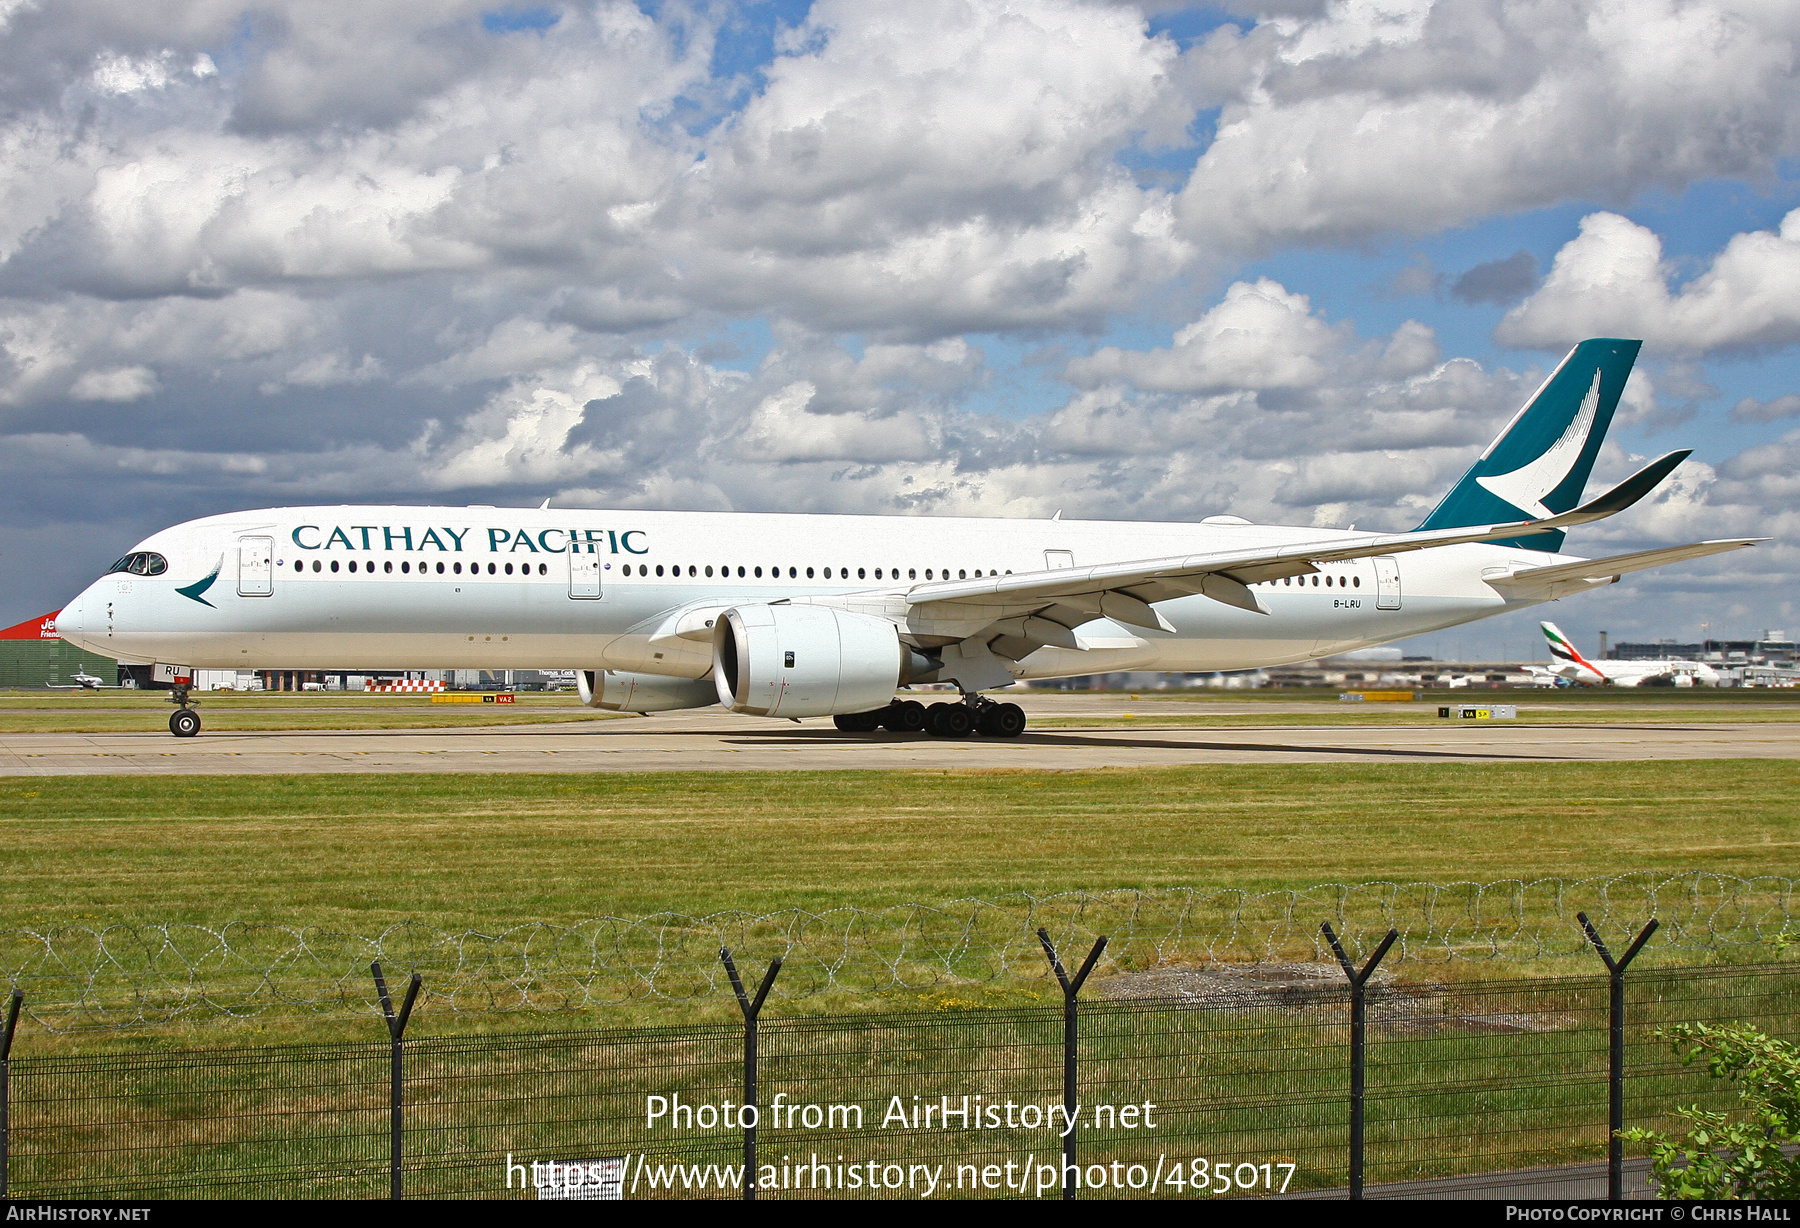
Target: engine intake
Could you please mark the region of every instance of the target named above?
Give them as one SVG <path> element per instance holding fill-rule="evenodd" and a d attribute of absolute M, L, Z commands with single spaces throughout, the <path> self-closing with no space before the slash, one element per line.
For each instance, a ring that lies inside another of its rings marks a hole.
<path fill-rule="evenodd" d="M 577 670 L 577 683 L 580 700 L 584 705 L 613 711 L 650 712 L 706 707 L 720 702 L 713 684 L 708 678 L 697 680 L 657 675 L 605 670 Z"/>
<path fill-rule="evenodd" d="M 734 712 L 775 717 L 797 717 L 856 713 L 887 706 L 899 685 L 934 667 L 900 640 L 897 626 L 881 618 L 824 607 L 797 605 L 745 605 L 725 611 L 715 623 L 713 680 L 718 701 Z"/>

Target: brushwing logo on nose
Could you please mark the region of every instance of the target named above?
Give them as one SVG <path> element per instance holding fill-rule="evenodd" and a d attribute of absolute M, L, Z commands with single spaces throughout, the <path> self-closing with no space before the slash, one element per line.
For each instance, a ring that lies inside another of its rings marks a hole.
<path fill-rule="evenodd" d="M 1601 372 L 1596 369 L 1591 385 L 1572 420 L 1560 438 L 1534 460 L 1508 473 L 1477 477 L 1476 481 L 1484 488 L 1513 506 L 1538 518 L 1550 517 L 1554 513 L 1541 502 L 1567 478 L 1580 458 L 1595 423 L 1600 400 Z"/>
<path fill-rule="evenodd" d="M 203 578 L 190 585 L 179 587 L 174 591 L 210 608 L 215 608 L 211 602 L 206 600 L 203 595 L 216 581 L 222 569 L 223 554 L 211 572 Z"/>

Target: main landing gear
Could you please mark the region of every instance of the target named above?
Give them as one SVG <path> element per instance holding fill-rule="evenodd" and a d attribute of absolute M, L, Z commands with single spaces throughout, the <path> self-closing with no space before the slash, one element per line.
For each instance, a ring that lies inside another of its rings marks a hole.
<path fill-rule="evenodd" d="M 179 738 L 190 738 L 196 736 L 201 728 L 201 720 L 199 714 L 193 709 L 189 688 L 185 686 L 175 686 L 171 692 L 170 702 L 177 705 L 177 710 L 171 714 L 169 721 L 170 733 Z"/>
<path fill-rule="evenodd" d="M 997 702 L 979 695 L 969 694 L 961 702 L 932 704 L 929 708 L 913 700 L 895 700 L 888 707 L 867 712 L 834 716 L 834 723 L 840 731 L 856 733 L 870 733 L 881 727 L 896 732 L 914 732 L 922 730 L 932 737 L 958 739 L 977 734 L 990 737 L 1009 738 L 1020 736 L 1026 726 L 1026 716 L 1018 704 Z"/>

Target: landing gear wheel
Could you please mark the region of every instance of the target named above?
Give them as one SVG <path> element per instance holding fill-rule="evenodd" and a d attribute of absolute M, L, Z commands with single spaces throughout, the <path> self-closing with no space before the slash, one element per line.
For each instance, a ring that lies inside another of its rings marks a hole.
<path fill-rule="evenodd" d="M 184 708 L 172 713 L 168 723 L 172 734 L 179 738 L 190 738 L 197 735 L 201 727 L 201 720 L 199 714 L 193 710 Z"/>
<path fill-rule="evenodd" d="M 843 732 L 858 733 L 874 732 L 880 726 L 883 713 L 879 711 L 837 715 L 833 717 L 835 727 Z"/>
<path fill-rule="evenodd" d="M 973 714 L 965 703 L 937 703 L 927 708 L 925 728 L 931 736 L 951 739 L 968 737 L 974 730 Z"/>
<path fill-rule="evenodd" d="M 880 711 L 881 724 L 890 731 L 900 733 L 918 732 L 924 728 L 926 721 L 926 707 L 917 701 L 894 701 L 887 709 Z"/>
<path fill-rule="evenodd" d="M 1011 703 L 989 705 L 983 709 L 978 724 L 979 732 L 986 736 L 1007 738 L 1018 737 L 1026 727 L 1026 716 L 1018 705 Z"/>

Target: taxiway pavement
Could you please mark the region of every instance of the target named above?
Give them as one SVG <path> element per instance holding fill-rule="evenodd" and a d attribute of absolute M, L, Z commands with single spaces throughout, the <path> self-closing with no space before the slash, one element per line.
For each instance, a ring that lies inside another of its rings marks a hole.
<path fill-rule="evenodd" d="M 920 735 L 838 733 L 825 718 L 794 725 L 712 711 L 573 723 L 396 730 L 210 731 L 183 741 L 154 726 L 141 733 L 0 733 L 0 776 L 274 774 L 331 772 L 574 773 L 698 770 L 1079 769 L 1233 763 L 1617 761 L 1741 758 L 1800 759 L 1800 720 L 1759 723 L 1603 723 L 1555 726 L 1522 721 L 1395 725 L 1158 726 L 1153 711 L 1128 726 L 1029 729 L 1020 739 L 943 741 Z M 1050 710 L 1051 715 L 1075 715 L 1067 706 Z"/>

